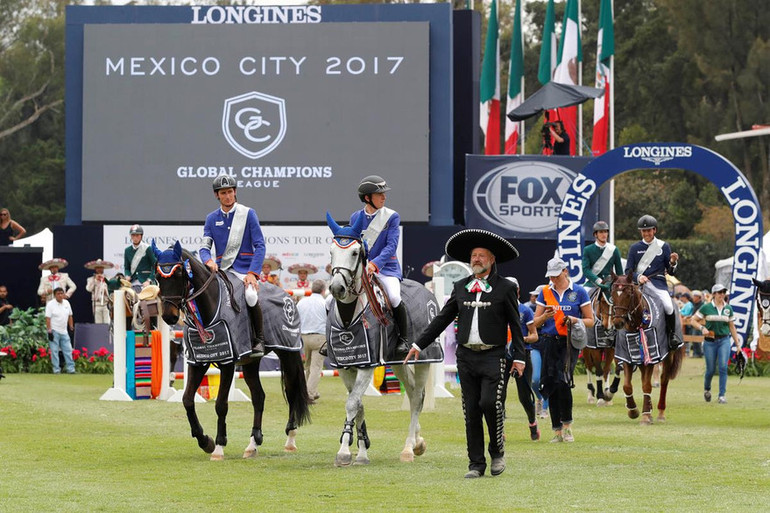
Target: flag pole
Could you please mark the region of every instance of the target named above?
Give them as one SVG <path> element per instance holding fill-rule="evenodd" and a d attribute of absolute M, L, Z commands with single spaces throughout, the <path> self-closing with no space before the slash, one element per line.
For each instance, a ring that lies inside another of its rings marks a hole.
<path fill-rule="evenodd" d="M 614 126 L 614 92 L 615 88 L 614 71 L 614 51 L 610 58 L 610 83 L 609 92 L 610 96 L 609 109 L 609 151 L 615 149 Z M 611 237 L 611 243 L 614 243 L 615 211 L 614 212 L 615 192 L 615 181 L 614 177 L 610 182 L 609 200 L 610 222 L 612 229 L 610 233 Z M 614 1 L 610 1 L 612 23 L 614 27 Z"/>
<path fill-rule="evenodd" d="M 583 139 L 582 135 L 583 129 L 583 105 L 582 103 L 578 105 L 578 131 L 577 129 L 578 137 L 578 155 L 583 156 Z M 578 10 L 577 28 L 578 30 L 578 41 L 582 42 L 582 25 L 581 20 L 582 8 L 582 4 L 581 0 L 578 0 L 577 4 Z M 578 85 L 582 85 L 582 59 L 577 61 L 578 71 Z"/>

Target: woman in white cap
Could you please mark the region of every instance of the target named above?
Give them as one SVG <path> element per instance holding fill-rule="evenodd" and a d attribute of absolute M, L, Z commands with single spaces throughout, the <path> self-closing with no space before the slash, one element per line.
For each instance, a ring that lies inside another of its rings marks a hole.
<path fill-rule="evenodd" d="M 726 287 L 718 283 L 711 288 L 712 301 L 704 304 L 693 316 L 690 324 L 705 336 L 703 347 L 706 365 L 704 384 L 704 398 L 706 402 L 710 402 L 712 397 L 711 390 L 711 381 L 718 366 L 719 378 L 719 390 L 718 403 L 722 404 L 726 403 L 726 386 L 728 371 L 728 364 L 731 352 L 731 338 L 737 349 L 741 350 L 741 340 L 734 325 L 734 313 L 732 307 L 724 301 L 727 291 Z"/>
<path fill-rule="evenodd" d="M 573 442 L 574 438 L 571 428 L 573 420 L 572 413 L 573 400 L 571 386 L 572 376 L 579 352 L 576 348 L 568 345 L 568 323 L 583 322 L 586 328 L 594 327 L 594 319 L 589 297 L 585 288 L 572 282 L 566 263 L 560 257 L 555 257 L 547 262 L 546 277 L 550 279 L 550 284 L 544 287 L 538 296 L 534 322 L 536 327 L 541 327 L 540 343 L 542 356 L 541 391 L 543 397 L 549 400 L 550 413 L 554 437 L 550 442 Z"/>

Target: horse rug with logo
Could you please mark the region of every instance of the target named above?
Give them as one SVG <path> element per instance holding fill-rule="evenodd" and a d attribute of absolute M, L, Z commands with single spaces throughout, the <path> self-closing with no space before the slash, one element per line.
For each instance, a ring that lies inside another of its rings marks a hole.
<path fill-rule="evenodd" d="M 649 310 L 644 312 L 642 329 L 632 333 L 622 329 L 618 331 L 615 353 L 615 357 L 621 361 L 636 365 L 644 365 L 655 364 L 665 359 L 669 351 L 668 341 L 666 331 L 665 313 L 662 302 L 655 295 L 648 293 L 645 286 L 640 289 L 649 306 Z M 675 315 L 676 321 L 675 328 L 676 332 L 681 334 L 682 330 L 680 315 Z"/>
<path fill-rule="evenodd" d="M 403 355 L 399 358 L 395 353 L 397 342 L 397 333 L 393 319 L 389 317 L 389 324 L 381 327 L 367 303 L 366 307 L 347 327 L 343 327 L 333 308 L 327 318 L 328 355 L 331 366 L 336 368 L 357 367 L 371 367 L 386 364 L 403 364 Z M 401 284 L 401 296 L 406 308 L 408 319 L 408 328 L 407 341 L 415 340 L 437 314 L 439 309 L 434 296 L 422 285 L 412 280 L 403 280 Z M 442 361 L 444 356 L 442 346 L 436 341 L 420 352 L 418 363 L 433 363 Z"/>
<path fill-rule="evenodd" d="M 616 329 L 606 330 L 600 321 L 596 310 L 594 310 L 596 321 L 593 328 L 587 328 L 587 338 L 586 347 L 593 349 L 604 349 L 614 347 L 617 333 Z M 592 306 L 601 290 L 597 288 L 593 288 L 590 293 L 591 302 Z"/>
<path fill-rule="evenodd" d="M 221 276 L 217 276 L 220 300 L 214 317 L 205 330 L 213 337 L 209 340 L 202 340 L 190 316 L 185 320 L 184 331 L 185 350 L 188 360 L 196 364 L 237 361 L 242 357 L 251 353 L 252 330 L 244 294 L 244 284 L 242 279 L 226 271 L 227 276 L 232 287 L 232 299 Z M 263 313 L 263 329 L 266 349 L 281 349 L 291 351 L 301 351 L 302 347 L 299 318 L 295 303 L 284 290 L 269 283 L 261 283 L 259 293 L 259 303 Z M 233 299 L 240 313 L 236 312 L 231 303 Z"/>

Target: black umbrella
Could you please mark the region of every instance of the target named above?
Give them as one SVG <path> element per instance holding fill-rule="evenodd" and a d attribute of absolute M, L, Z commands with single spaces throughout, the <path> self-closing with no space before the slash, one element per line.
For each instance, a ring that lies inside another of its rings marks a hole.
<path fill-rule="evenodd" d="M 603 89 L 585 86 L 572 85 L 559 83 L 551 81 L 533 94 L 520 105 L 507 114 L 508 118 L 514 121 L 520 121 L 536 115 L 545 110 L 567 107 L 583 103 L 589 99 L 601 97 L 604 93 Z"/>

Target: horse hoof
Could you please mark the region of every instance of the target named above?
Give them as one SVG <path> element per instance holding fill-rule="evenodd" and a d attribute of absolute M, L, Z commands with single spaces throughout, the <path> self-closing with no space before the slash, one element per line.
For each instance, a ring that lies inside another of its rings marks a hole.
<path fill-rule="evenodd" d="M 213 453 L 216 445 L 214 441 L 211 437 L 207 435 L 205 441 L 199 441 L 199 447 L 205 452 L 209 454 Z"/>
<path fill-rule="evenodd" d="M 589 404 L 593 404 L 595 403 L 595 399 L 594 396 L 589 395 L 587 398 L 587 403 Z"/>
<path fill-rule="evenodd" d="M 296 445 L 287 445 L 285 446 L 284 447 L 284 452 L 290 453 L 294 453 L 298 452 L 298 447 L 297 449 Z"/>
<path fill-rule="evenodd" d="M 652 425 L 653 423 L 651 415 L 645 413 L 640 421 L 640 425 Z"/>
<path fill-rule="evenodd" d="M 362 465 L 367 465 L 371 462 L 370 461 L 368 457 L 357 457 L 353 463 L 353 465 L 357 465 L 355 466 Z"/>
<path fill-rule="evenodd" d="M 224 455 L 222 454 L 211 454 L 210 459 L 210 461 L 223 461 L 224 459 Z"/>
<path fill-rule="evenodd" d="M 657 420 L 658 422 L 662 422 L 662 423 L 666 421 L 665 415 L 661 413 L 661 414 L 658 415 Z"/>
<path fill-rule="evenodd" d="M 413 450 L 413 451 L 416 456 L 420 456 L 424 454 L 427 448 L 427 444 L 423 438 L 419 438 L 419 439 Z"/>
<path fill-rule="evenodd" d="M 337 467 L 344 467 L 352 465 L 352 454 L 336 454 L 334 465 Z"/>
<path fill-rule="evenodd" d="M 402 462 L 409 463 L 414 461 L 414 458 L 415 454 L 412 450 L 404 449 L 400 454 L 400 461 Z"/>
<path fill-rule="evenodd" d="M 243 455 L 243 459 L 254 459 L 256 458 L 258 453 L 256 449 L 248 449 L 244 451 Z"/>
<path fill-rule="evenodd" d="M 638 409 L 633 409 L 628 411 L 628 415 L 630 419 L 635 419 L 639 417 L 639 413 Z"/>
<path fill-rule="evenodd" d="M 596 404 L 597 404 L 598 407 L 602 407 L 606 406 L 606 403 L 604 399 L 599 399 Z"/>

